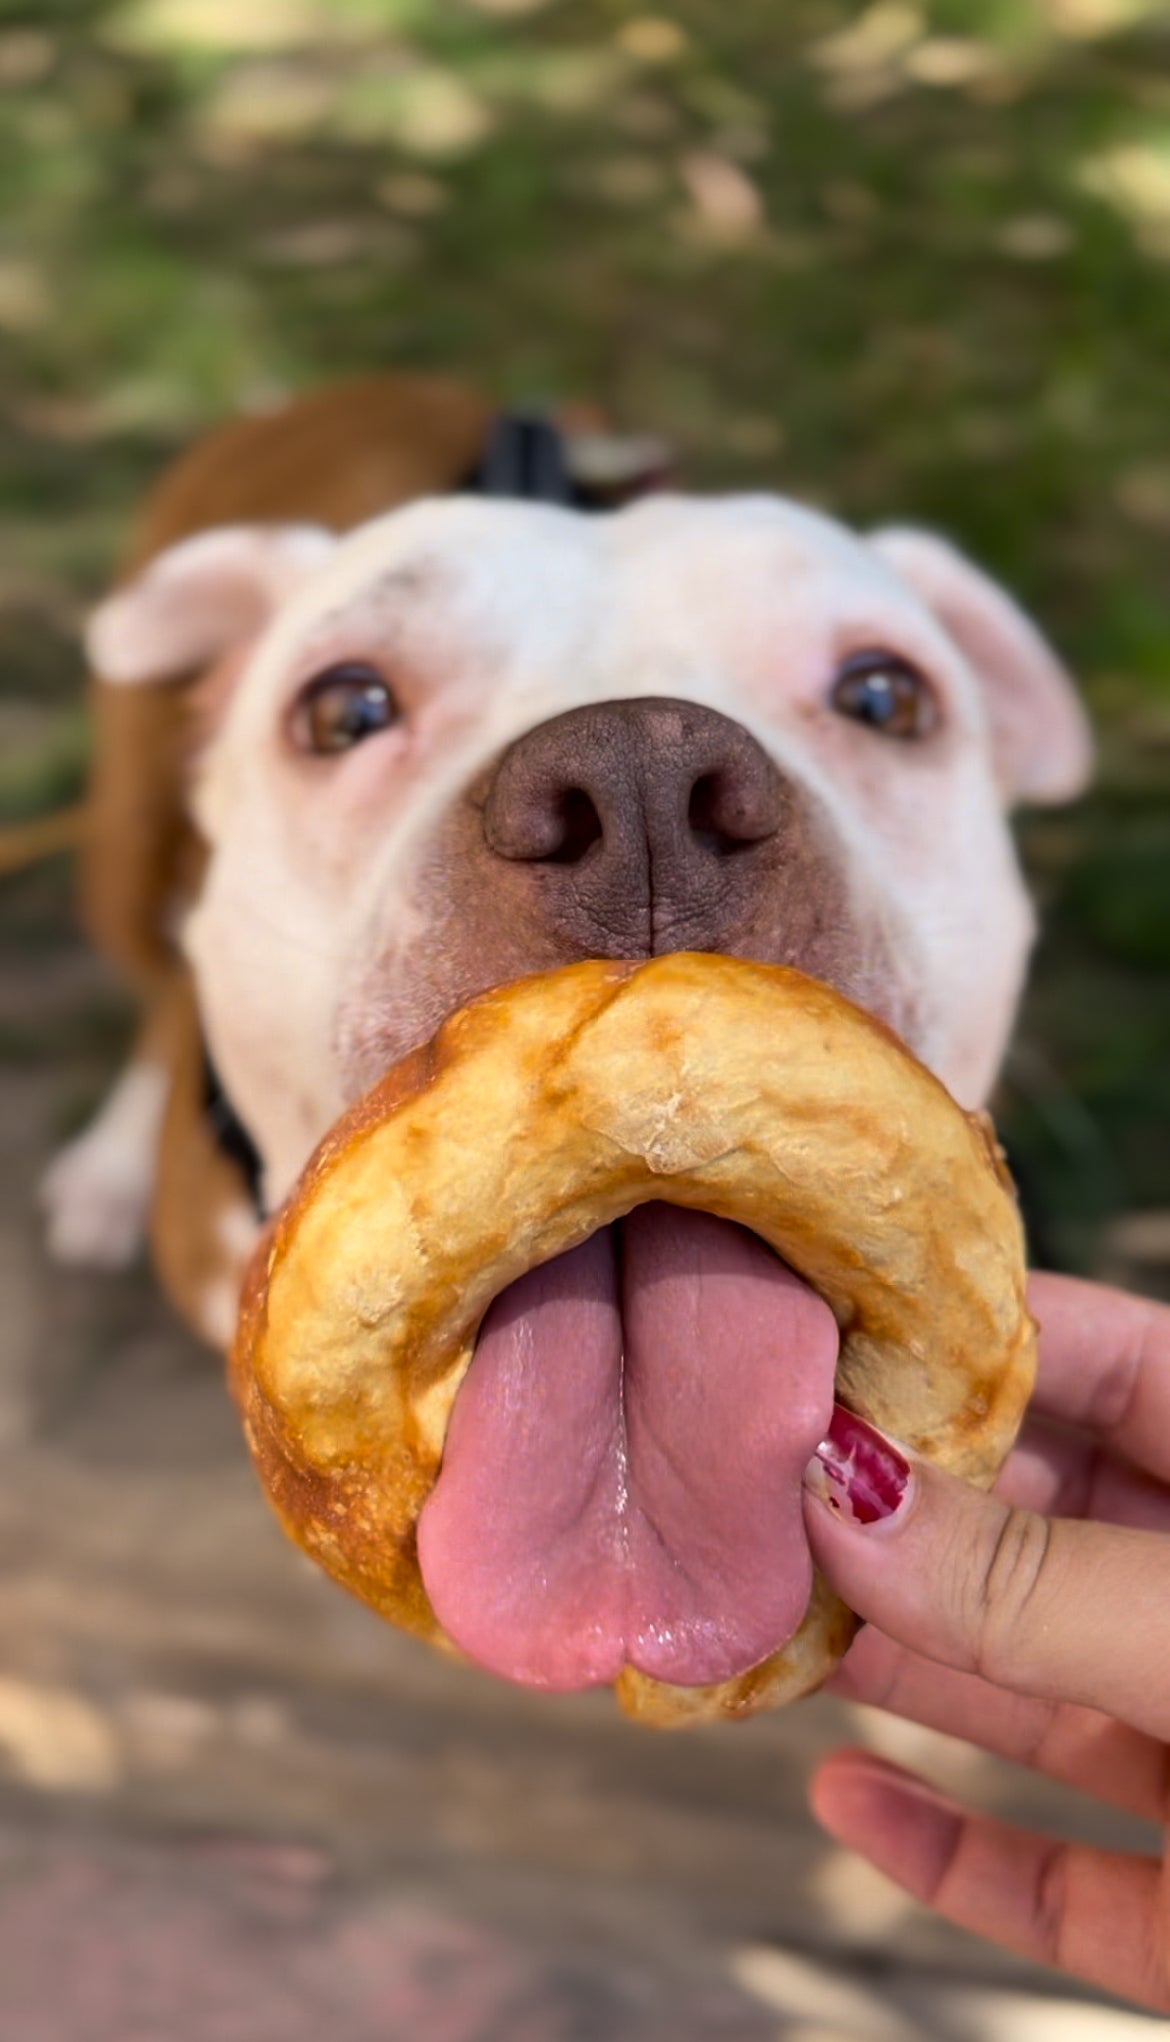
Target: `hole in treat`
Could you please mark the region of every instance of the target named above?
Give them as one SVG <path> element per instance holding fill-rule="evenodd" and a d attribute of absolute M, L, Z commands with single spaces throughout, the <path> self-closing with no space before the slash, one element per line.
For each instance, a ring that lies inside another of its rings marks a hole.
<path fill-rule="evenodd" d="M 788 1640 L 805 1614 L 812 1566 L 803 1531 L 800 1477 L 831 1416 L 839 1336 L 830 1308 L 749 1230 L 711 1215 L 657 1203 L 644 1206 L 511 1284 L 490 1307 L 452 1413 L 440 1477 L 419 1521 L 418 1543 L 424 1584 L 443 1627 L 472 1658 L 509 1678 L 544 1688 L 569 1689 L 612 1681 L 625 1665 L 679 1685 L 705 1685 L 747 1670 Z"/>

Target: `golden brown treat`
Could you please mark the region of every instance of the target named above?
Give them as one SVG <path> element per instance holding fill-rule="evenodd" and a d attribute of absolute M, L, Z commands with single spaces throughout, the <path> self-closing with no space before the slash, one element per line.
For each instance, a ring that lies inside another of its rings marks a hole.
<path fill-rule="evenodd" d="M 640 964 L 590 961 L 496 990 L 465 1008 L 346 1115 L 323 1143 L 252 1264 L 231 1371 L 251 1448 L 268 1494 L 291 1536 L 336 1577 L 393 1621 L 446 1645 L 422 1584 L 416 1552 L 416 1522 L 438 1474 L 450 1414 L 489 1303 L 515 1279 L 649 1200 L 704 1210 L 752 1229 L 829 1304 L 841 1333 L 836 1394 L 860 1414 L 966 1479 L 988 1487 L 1011 1445 L 1033 1380 L 1034 1329 L 1026 1308 L 1023 1239 L 1014 1200 L 985 1117 L 966 1115 L 888 1029 L 826 987 L 794 971 L 708 955 L 672 954 Z M 819 1578 L 797 1634 L 758 1667 L 709 1688 L 676 1688 L 626 1668 L 616 1686 L 627 1710 L 657 1724 L 742 1714 L 804 1694 L 826 1677 L 850 1640 L 855 1622 Z"/>

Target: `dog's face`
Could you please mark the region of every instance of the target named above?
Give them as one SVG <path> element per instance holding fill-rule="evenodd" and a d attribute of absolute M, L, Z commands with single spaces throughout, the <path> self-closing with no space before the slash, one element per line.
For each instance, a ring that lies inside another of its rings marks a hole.
<path fill-rule="evenodd" d="M 113 678 L 155 677 L 225 654 L 206 679 L 208 735 L 193 781 L 196 814 L 212 851 L 205 885 L 184 932 L 217 1065 L 264 1158 L 267 1199 L 277 1202 L 340 1110 L 470 995 L 575 957 L 704 948 L 795 965 L 825 979 L 889 1022 L 967 1106 L 984 1099 L 1005 1046 L 1030 940 L 1031 918 L 1003 815 L 1011 799 L 1060 797 L 1080 784 L 1089 751 L 1079 709 L 1052 656 L 1009 600 L 939 540 L 901 531 L 863 541 L 828 519 L 776 498 L 653 498 L 607 517 L 474 499 L 428 500 L 334 540 L 310 529 L 237 528 L 178 546 L 98 615 L 95 653 Z"/>
<path fill-rule="evenodd" d="M 206 731 L 191 786 L 210 861 L 183 933 L 215 1062 L 263 1157 L 265 1196 L 275 1205 L 342 1109 L 477 991 L 578 958 L 706 949 L 802 967 L 889 1022 L 968 1107 L 985 1098 L 1010 1028 L 1032 923 L 1003 815 L 1010 801 L 1072 793 L 1088 766 L 1087 732 L 1062 670 L 1011 602 L 938 539 L 902 531 L 863 542 L 827 519 L 774 499 L 655 499 L 604 517 L 464 498 L 422 502 L 336 540 L 316 530 L 221 530 L 174 549 L 98 614 L 93 651 L 107 677 L 132 681 L 206 668 L 196 696 Z M 828 1307 L 749 1234 L 709 1215 L 650 1205 L 509 1285 L 487 1313 L 407 1563 L 447 1633 L 494 1671 L 544 1687 L 575 1687 L 636 1672 L 673 1687 L 710 1688 L 762 1663 L 792 1636 L 811 1593 L 798 1478 L 831 1413 L 838 1330 Z"/>

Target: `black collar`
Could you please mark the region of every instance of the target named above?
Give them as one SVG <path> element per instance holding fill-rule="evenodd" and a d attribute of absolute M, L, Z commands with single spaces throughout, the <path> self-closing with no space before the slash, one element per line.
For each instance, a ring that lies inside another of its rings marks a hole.
<path fill-rule="evenodd" d="M 204 1048 L 204 1116 L 216 1146 L 237 1168 L 244 1180 L 258 1219 L 266 1218 L 262 1195 L 262 1163 L 259 1151 L 228 1097 L 213 1062 Z"/>

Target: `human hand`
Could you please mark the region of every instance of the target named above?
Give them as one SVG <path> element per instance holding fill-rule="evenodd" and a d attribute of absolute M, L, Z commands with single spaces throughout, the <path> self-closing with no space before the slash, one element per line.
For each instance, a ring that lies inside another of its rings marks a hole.
<path fill-rule="evenodd" d="M 1072 1279 L 1037 1275 L 1029 1299 L 1041 1326 L 1039 1377 L 1029 1418 L 991 1498 L 921 1461 L 910 1466 L 874 1432 L 838 1410 L 832 1435 L 806 1475 L 805 1515 L 813 1554 L 835 1588 L 868 1622 L 831 1685 L 833 1690 L 974 1743 L 1163 1825 L 1167 1841 L 1160 1860 L 1055 1840 L 961 1807 L 903 1770 L 865 1752 L 838 1752 L 822 1763 L 811 1784 L 813 1809 L 827 1830 L 945 1917 L 1024 1955 L 1053 1965 L 1157 2011 L 1170 2014 L 1170 1309 Z"/>

